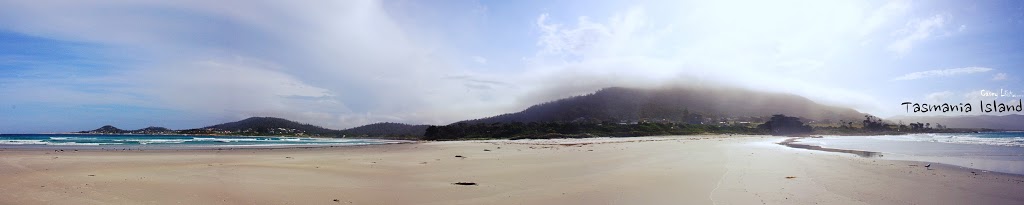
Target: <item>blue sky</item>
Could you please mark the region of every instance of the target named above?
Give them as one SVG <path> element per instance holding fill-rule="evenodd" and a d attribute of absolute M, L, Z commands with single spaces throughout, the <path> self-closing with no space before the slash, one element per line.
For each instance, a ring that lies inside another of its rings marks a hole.
<path fill-rule="evenodd" d="M 477 1 L 314 1 L 297 3 L 276 1 L 137 1 L 105 0 L 85 2 L 35 1 L 0 1 L 0 133 L 32 133 L 86 130 L 108 124 L 130 129 L 159 125 L 175 129 L 192 128 L 254 116 L 276 116 L 332 128 L 345 128 L 381 121 L 440 124 L 521 110 L 533 104 L 591 92 L 607 86 L 655 87 L 668 85 L 731 86 L 801 95 L 821 103 L 848 107 L 883 117 L 907 114 L 900 102 L 955 103 L 994 99 L 979 95 L 981 90 L 1007 90 L 1024 96 L 1024 40 L 1024 3 L 1017 1 Z"/>

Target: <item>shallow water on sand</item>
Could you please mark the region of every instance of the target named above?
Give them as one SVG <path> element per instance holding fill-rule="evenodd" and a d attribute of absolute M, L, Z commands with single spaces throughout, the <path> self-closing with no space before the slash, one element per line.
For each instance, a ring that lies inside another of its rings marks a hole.
<path fill-rule="evenodd" d="M 908 160 L 940 163 L 990 171 L 1024 175 L 1024 148 L 1019 144 L 1023 133 L 1001 133 L 988 135 L 984 133 L 964 134 L 922 134 L 879 136 L 832 136 L 821 138 L 805 138 L 798 140 L 798 144 L 813 145 L 830 148 L 878 152 L 882 153 L 882 158 L 894 160 Z"/>

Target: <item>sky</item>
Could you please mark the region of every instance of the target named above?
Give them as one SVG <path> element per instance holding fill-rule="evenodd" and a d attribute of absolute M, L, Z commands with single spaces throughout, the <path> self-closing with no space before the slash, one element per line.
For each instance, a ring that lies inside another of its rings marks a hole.
<path fill-rule="evenodd" d="M 361 1 L 199 1 L 100 0 L 94 1 L 0 1 L 0 133 L 43 133 L 88 130 L 107 124 L 128 130 L 158 125 L 174 129 L 194 128 L 257 116 L 272 116 L 338 129 L 378 122 L 444 124 L 522 110 L 530 105 L 587 93 L 609 86 L 652 87 L 676 85 L 727 86 L 800 95 L 823 104 L 847 107 L 881 117 L 909 115 L 901 103 L 976 103 L 982 100 L 1012 100 L 1022 98 L 983 96 L 983 91 L 1024 95 L 1024 1 L 788 1 L 590 1 Z"/>

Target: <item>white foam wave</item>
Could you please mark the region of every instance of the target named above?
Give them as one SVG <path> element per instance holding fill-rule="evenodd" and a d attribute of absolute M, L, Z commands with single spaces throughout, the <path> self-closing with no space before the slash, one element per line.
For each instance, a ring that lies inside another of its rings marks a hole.
<path fill-rule="evenodd" d="M 67 145 L 84 146 L 88 146 L 107 145 L 120 145 L 124 143 L 88 143 L 68 142 L 51 142 L 46 145 Z"/>
<path fill-rule="evenodd" d="M 95 140 L 99 138 L 80 137 L 49 137 L 50 140 Z"/>
<path fill-rule="evenodd" d="M 11 145 L 118 145 L 123 143 L 89 143 L 67 142 L 48 142 L 40 140 L 0 140 L 0 144 Z"/>
<path fill-rule="evenodd" d="M 42 144 L 47 144 L 47 142 L 43 142 L 42 140 L 0 140 L 0 144 L 22 145 Z"/>
<path fill-rule="evenodd" d="M 192 139 L 195 141 L 207 141 L 228 142 L 243 142 L 243 141 L 247 142 L 256 141 L 261 141 L 261 139 L 253 138 L 205 138 L 197 137 Z"/>
<path fill-rule="evenodd" d="M 180 139 L 123 139 L 119 140 L 114 140 L 112 141 L 119 142 L 135 142 L 141 144 L 172 144 L 183 143 L 190 140 Z"/>
<path fill-rule="evenodd" d="M 288 137 L 254 137 L 250 138 L 238 137 L 192 137 L 182 138 L 178 137 L 162 138 L 131 137 L 127 138 L 87 138 L 68 136 L 56 136 L 40 139 L 0 139 L 0 145 L 78 145 L 82 146 L 91 145 L 149 145 L 172 144 L 194 144 L 192 142 L 218 142 L 216 146 L 305 146 L 312 145 L 316 146 L 331 145 L 354 145 L 403 143 L 407 141 L 391 140 L 345 139 L 331 138 Z"/>
<path fill-rule="evenodd" d="M 875 139 L 901 141 L 933 142 L 944 143 L 967 144 L 998 145 L 996 146 L 1019 146 L 1024 147 L 1024 137 L 979 137 L 979 134 L 966 133 L 962 134 L 942 134 L 929 133 L 925 134 L 895 135 L 875 136 L 868 137 L 870 138 Z"/>

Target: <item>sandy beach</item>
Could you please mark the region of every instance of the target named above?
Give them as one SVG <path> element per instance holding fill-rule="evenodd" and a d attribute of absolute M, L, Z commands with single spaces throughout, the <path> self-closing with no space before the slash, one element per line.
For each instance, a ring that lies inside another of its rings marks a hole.
<path fill-rule="evenodd" d="M 786 137 L 706 135 L 697 136 L 544 140 L 506 140 L 427 142 L 405 144 L 293 149 L 100 151 L 0 150 L 0 204 L 1024 204 L 1024 177 L 941 165 L 926 169 L 922 162 L 894 161 L 848 154 L 796 149 L 776 144 Z M 472 182 L 476 185 L 456 185 L 457 182 Z"/>

